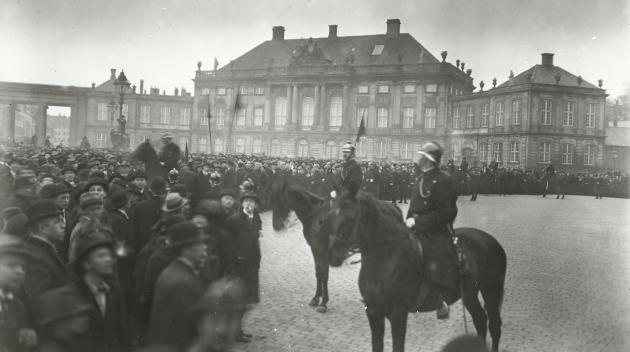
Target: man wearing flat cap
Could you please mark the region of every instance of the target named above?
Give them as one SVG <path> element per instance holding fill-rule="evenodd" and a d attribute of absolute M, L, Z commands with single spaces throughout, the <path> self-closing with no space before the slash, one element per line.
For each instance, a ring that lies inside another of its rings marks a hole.
<path fill-rule="evenodd" d="M 458 269 L 458 261 L 452 240 L 452 225 L 457 214 L 456 193 L 449 174 L 442 172 L 439 168 L 443 151 L 442 147 L 436 142 L 430 142 L 423 145 L 419 152 L 420 156 L 418 163 L 421 173 L 419 180 L 412 191 L 411 200 L 405 223 L 420 239 L 424 249 L 424 259 L 426 278 L 421 286 L 416 305 L 412 310 L 425 306 L 425 298 L 437 303 L 436 307 L 438 319 L 446 319 L 449 315 L 449 309 L 445 302 L 453 291 L 457 289 Z"/>
<path fill-rule="evenodd" d="M 24 287 L 28 303 L 31 304 L 45 291 L 62 286 L 68 281 L 65 265 L 60 256 L 57 249 L 64 239 L 64 224 L 61 212 L 53 200 L 42 200 L 29 207 L 26 212 L 27 218 L 27 226 L 29 233 L 25 240 L 24 247 L 31 255 L 33 259 L 28 268 Z"/>

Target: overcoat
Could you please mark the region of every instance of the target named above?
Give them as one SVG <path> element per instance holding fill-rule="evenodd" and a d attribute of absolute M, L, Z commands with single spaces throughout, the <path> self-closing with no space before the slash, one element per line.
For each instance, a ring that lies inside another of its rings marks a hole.
<path fill-rule="evenodd" d="M 133 237 L 131 243 L 133 249 L 137 254 L 149 240 L 151 236 L 151 230 L 155 224 L 161 217 L 161 208 L 163 200 L 161 196 L 153 195 L 148 199 L 137 204 L 132 210 L 132 214 L 130 215 L 131 223 L 131 232 Z"/>
<path fill-rule="evenodd" d="M 434 168 L 421 176 L 413 189 L 407 218 L 413 217 L 415 221 L 414 231 L 419 237 L 424 248 L 424 257 L 427 279 L 433 283 L 453 289 L 456 289 L 458 272 L 457 259 L 452 242 L 452 237 L 446 225 L 452 224 L 457 215 L 456 194 L 453 184 L 448 174 Z"/>
<path fill-rule="evenodd" d="M 69 277 L 64 264 L 53 244 L 52 244 L 32 235 L 25 238 L 24 247 L 32 256 L 27 269 L 24 285 L 24 289 L 26 296 L 26 302 L 29 306 L 33 306 L 38 298 L 43 292 L 60 287 L 69 282 Z"/>
<path fill-rule="evenodd" d="M 228 242 L 229 250 L 229 257 L 224 264 L 228 273 L 242 278 L 245 285 L 247 303 L 259 303 L 259 273 L 261 257 L 259 238 L 261 227 L 261 221 L 258 213 L 256 212 L 251 220 L 241 209 L 227 218 L 225 227 L 230 237 Z"/>

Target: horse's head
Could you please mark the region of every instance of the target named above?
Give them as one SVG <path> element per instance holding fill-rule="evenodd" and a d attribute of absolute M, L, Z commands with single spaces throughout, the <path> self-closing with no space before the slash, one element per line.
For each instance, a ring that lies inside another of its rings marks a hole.
<path fill-rule="evenodd" d="M 330 216 L 332 220 L 332 229 L 329 240 L 329 265 L 336 267 L 342 265 L 346 258 L 355 252 L 358 248 L 358 244 L 356 239 L 357 229 L 360 214 L 359 205 L 357 198 L 346 192 L 342 192 L 334 201 L 331 210 Z"/>

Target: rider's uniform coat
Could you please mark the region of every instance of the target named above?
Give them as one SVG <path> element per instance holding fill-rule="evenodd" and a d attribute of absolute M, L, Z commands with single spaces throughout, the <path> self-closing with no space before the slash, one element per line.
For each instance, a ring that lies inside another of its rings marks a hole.
<path fill-rule="evenodd" d="M 166 168 L 167 172 L 174 168 L 176 168 L 180 159 L 180 149 L 178 145 L 172 142 L 165 145 L 162 150 L 160 157 L 160 161 L 164 163 L 164 167 Z"/>
<path fill-rule="evenodd" d="M 435 168 L 422 175 L 412 189 L 410 206 L 406 218 L 414 217 L 415 221 L 414 232 L 420 237 L 424 250 L 424 256 L 427 279 L 434 283 L 454 289 L 456 287 L 458 270 L 456 254 L 453 248 L 452 239 L 446 224 L 452 224 L 457 214 L 456 197 L 456 192 L 449 175 Z"/>
<path fill-rule="evenodd" d="M 359 190 L 360 190 L 363 178 L 363 172 L 361 168 L 357 162 L 353 158 L 344 163 L 340 176 L 338 183 L 337 193 L 339 193 L 347 190 L 350 194 L 356 195 Z"/>

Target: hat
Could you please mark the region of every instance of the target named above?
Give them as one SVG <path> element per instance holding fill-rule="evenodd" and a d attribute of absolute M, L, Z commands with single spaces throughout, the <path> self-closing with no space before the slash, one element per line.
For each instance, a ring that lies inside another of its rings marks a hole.
<path fill-rule="evenodd" d="M 164 229 L 168 229 L 172 226 L 181 222 L 185 222 L 186 220 L 184 216 L 180 214 L 174 214 L 172 215 L 168 215 L 163 218 L 162 219 L 162 224 Z"/>
<path fill-rule="evenodd" d="M 54 201 L 50 200 L 42 200 L 34 203 L 27 208 L 26 211 L 27 220 L 26 225 L 30 225 L 39 220 L 47 218 L 54 217 L 58 216 L 62 214 L 61 210 L 59 209 Z"/>
<path fill-rule="evenodd" d="M 129 184 L 125 190 L 125 192 L 127 192 L 133 194 L 137 196 L 142 196 L 142 191 L 139 187 L 134 184 Z"/>
<path fill-rule="evenodd" d="M 39 298 L 35 307 L 36 319 L 36 324 L 41 327 L 60 321 L 85 314 L 87 315 L 92 308 L 87 302 L 82 299 L 80 294 L 75 288 L 68 286 L 64 286 L 43 293 Z"/>
<path fill-rule="evenodd" d="M 33 258 L 33 254 L 25 248 L 22 241 L 18 237 L 10 235 L 4 235 L 0 237 L 0 256 L 9 255 L 14 255 L 23 257 L 27 259 Z"/>
<path fill-rule="evenodd" d="M 88 254 L 94 249 L 98 247 L 107 247 L 113 250 L 114 242 L 111 233 L 106 232 L 101 229 L 98 229 L 93 232 L 87 234 L 79 238 L 76 245 L 76 261 L 79 262 L 82 258 Z"/>
<path fill-rule="evenodd" d="M 7 207 L 0 212 L 0 215 L 4 223 L 5 222 L 7 221 L 11 218 L 15 216 L 23 213 L 20 207 Z"/>
<path fill-rule="evenodd" d="M 67 172 L 70 171 L 74 173 L 76 173 L 76 172 L 75 168 L 71 165 L 67 165 L 65 166 L 64 166 L 62 170 L 62 174 Z"/>
<path fill-rule="evenodd" d="M 192 215 L 202 215 L 208 217 L 212 217 L 221 216 L 225 214 L 225 212 L 219 200 L 213 199 L 205 199 L 198 202 L 197 206 L 192 213 Z"/>
<path fill-rule="evenodd" d="M 343 145 L 342 150 L 342 152 L 353 152 L 355 151 L 355 147 L 351 142 L 347 142 Z"/>
<path fill-rule="evenodd" d="M 438 142 L 428 142 L 423 145 L 418 153 L 422 156 L 437 164 L 440 164 L 443 152 L 443 148 L 441 146 Z"/>
<path fill-rule="evenodd" d="M 149 185 L 149 189 L 155 194 L 162 194 L 165 192 L 166 188 L 166 180 L 162 177 L 159 176 L 152 178 Z"/>
<path fill-rule="evenodd" d="M 172 139 L 173 137 L 172 133 L 168 132 L 164 132 L 161 137 L 163 141 L 164 140 Z"/>
<path fill-rule="evenodd" d="M 125 207 L 127 203 L 127 196 L 124 191 L 120 190 L 117 190 L 108 196 L 111 205 L 113 209 L 120 209 Z"/>
<path fill-rule="evenodd" d="M 103 199 L 98 195 L 87 192 L 82 194 L 79 201 L 80 207 L 81 209 L 85 209 L 89 206 L 94 205 L 102 205 L 103 203 Z"/>
<path fill-rule="evenodd" d="M 42 187 L 40 191 L 40 196 L 45 199 L 49 199 L 54 198 L 59 195 L 62 194 L 66 193 L 70 193 L 68 189 L 67 189 L 65 185 L 59 183 L 56 183 L 52 184 L 48 184 Z"/>
<path fill-rule="evenodd" d="M 180 222 L 169 227 L 167 231 L 168 241 L 168 248 L 174 248 L 193 243 L 202 242 L 207 238 L 198 228 L 192 221 L 183 221 L 185 222 Z"/>
<path fill-rule="evenodd" d="M 143 178 L 143 179 L 147 180 L 147 176 L 145 172 L 140 170 L 133 172 L 131 179 Z"/>
<path fill-rule="evenodd" d="M 29 176 L 20 176 L 15 179 L 13 189 L 15 190 L 31 186 L 35 184 L 33 177 Z"/>
<path fill-rule="evenodd" d="M 108 179 L 108 184 L 111 184 L 115 179 L 119 179 L 124 180 L 124 177 L 119 173 L 117 172 L 115 172 L 111 174 Z"/>
<path fill-rule="evenodd" d="M 213 282 L 208 288 L 205 293 L 197 303 L 192 308 L 193 312 L 201 314 L 224 311 L 241 311 L 246 308 L 245 301 L 245 285 L 241 278 L 234 277 L 224 277 Z"/>
<path fill-rule="evenodd" d="M 164 203 L 162 207 L 162 211 L 168 213 L 174 212 L 184 207 L 189 201 L 181 196 L 179 193 L 169 193 L 165 198 Z"/>
<path fill-rule="evenodd" d="M 106 193 L 108 189 L 108 184 L 106 180 L 102 178 L 98 177 L 91 177 L 87 182 L 85 186 L 85 190 L 89 190 L 90 187 L 94 185 L 100 185 L 105 189 Z"/>
<path fill-rule="evenodd" d="M 241 203 L 246 199 L 252 199 L 256 201 L 258 203 L 260 203 L 260 200 L 257 195 L 253 192 L 245 192 L 241 197 Z"/>

